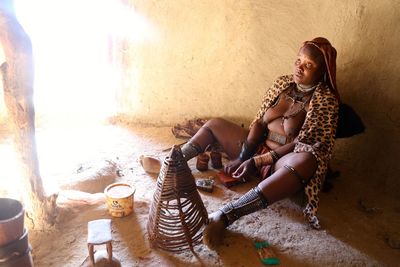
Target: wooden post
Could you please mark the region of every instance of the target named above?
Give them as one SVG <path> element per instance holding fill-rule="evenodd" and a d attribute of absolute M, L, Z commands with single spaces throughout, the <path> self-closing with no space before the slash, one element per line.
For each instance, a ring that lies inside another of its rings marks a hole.
<path fill-rule="evenodd" d="M 13 127 L 15 149 L 19 158 L 22 183 L 26 191 L 23 197 L 26 213 L 34 229 L 43 229 L 53 224 L 56 214 L 56 195 L 46 197 L 40 174 L 36 147 L 35 132 L 35 117 L 33 101 L 33 88 L 34 68 L 32 54 L 32 45 L 29 37 L 17 20 L 14 12 L 12 0 L 2 0 L 0 3 L 0 42 L 3 48 L 6 62 L 2 64 L 0 68 L 3 78 L 4 97 L 5 103 L 9 116 L 9 120 Z"/>

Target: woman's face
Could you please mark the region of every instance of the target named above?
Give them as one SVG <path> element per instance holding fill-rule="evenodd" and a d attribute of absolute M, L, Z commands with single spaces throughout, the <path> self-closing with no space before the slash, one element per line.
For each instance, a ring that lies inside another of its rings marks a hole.
<path fill-rule="evenodd" d="M 312 45 L 304 45 L 300 50 L 295 61 L 294 66 L 294 79 L 295 83 L 302 85 L 305 87 L 309 87 L 314 85 L 321 81 L 325 72 L 325 65 L 323 56 L 319 49 Z"/>

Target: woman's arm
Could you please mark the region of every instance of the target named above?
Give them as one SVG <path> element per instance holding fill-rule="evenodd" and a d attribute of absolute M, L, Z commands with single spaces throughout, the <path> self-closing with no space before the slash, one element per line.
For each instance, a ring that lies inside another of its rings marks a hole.
<path fill-rule="evenodd" d="M 291 152 L 293 152 L 295 146 L 295 142 L 291 142 L 291 143 L 286 144 L 268 152 L 257 156 L 253 157 L 254 163 L 256 167 L 260 167 L 266 165 L 271 165 L 275 163 L 279 158 Z"/>
<path fill-rule="evenodd" d="M 321 90 L 317 88 L 310 103 L 310 107 L 307 113 L 305 121 L 299 133 L 295 147 L 293 152 L 311 152 L 319 161 L 323 161 L 327 163 L 331 156 L 335 139 L 336 128 L 338 116 L 338 101 L 333 93 L 327 90 Z"/>
<path fill-rule="evenodd" d="M 282 92 L 289 87 L 289 86 L 293 81 L 292 75 L 284 75 L 286 76 L 281 76 L 276 79 L 273 84 L 265 93 L 260 107 L 257 113 L 255 118 L 250 125 L 249 129 L 250 129 L 249 133 L 241 153 L 242 157 L 240 157 L 229 162 L 224 168 L 224 172 L 230 175 L 246 160 L 252 157 L 256 151 L 257 146 L 261 141 L 263 137 L 267 132 L 267 125 L 263 121 L 263 117 L 266 111 Z"/>
<path fill-rule="evenodd" d="M 266 123 L 264 123 L 262 118 L 254 122 L 252 127 L 249 132 L 246 142 L 248 143 L 248 145 L 256 146 L 261 142 L 263 138 L 266 134 L 268 130 L 267 127 Z"/>
<path fill-rule="evenodd" d="M 291 152 L 293 152 L 296 142 L 294 140 L 293 142 L 283 145 L 273 150 L 274 151 L 277 153 L 279 158 L 282 157 L 287 154 Z"/>
<path fill-rule="evenodd" d="M 267 129 L 267 125 L 263 122 L 262 118 L 253 122 L 252 126 L 247 137 L 242 146 L 241 152 L 237 158 L 229 162 L 224 168 L 224 172 L 230 175 L 244 162 L 253 156 L 256 151 L 257 147 L 262 140 L 266 133 Z"/>
<path fill-rule="evenodd" d="M 295 146 L 295 142 L 291 142 L 291 143 L 286 144 L 276 149 L 261 155 L 258 155 L 247 160 L 242 163 L 237 169 L 237 170 L 232 173 L 232 177 L 236 178 L 241 179 L 246 176 L 253 171 L 256 167 L 260 167 L 264 165 L 271 165 L 275 163 L 279 158 L 293 151 Z"/>

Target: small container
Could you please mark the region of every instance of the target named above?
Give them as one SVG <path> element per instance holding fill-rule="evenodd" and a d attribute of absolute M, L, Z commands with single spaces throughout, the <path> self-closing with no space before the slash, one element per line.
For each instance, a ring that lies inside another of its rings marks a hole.
<path fill-rule="evenodd" d="M 197 179 L 196 182 L 196 187 L 200 190 L 205 191 L 211 193 L 213 192 L 213 189 L 214 179 L 209 177 L 210 178 L 204 179 Z"/>
<path fill-rule="evenodd" d="M 23 206 L 21 202 L 17 200 L 9 198 L 0 198 L 0 247 L 8 244 L 14 241 L 19 239 L 24 233 L 24 216 L 25 212 Z"/>
<path fill-rule="evenodd" d="M 114 217 L 123 217 L 128 215 L 133 212 L 135 188 L 127 183 L 113 183 L 106 187 L 104 191 L 106 198 L 107 206 L 110 214 Z"/>
<path fill-rule="evenodd" d="M 208 169 L 208 162 L 210 158 L 206 153 L 202 153 L 197 156 L 196 168 L 200 171 L 207 171 Z"/>
<path fill-rule="evenodd" d="M 214 169 L 221 169 L 223 167 L 222 162 L 222 154 L 220 152 L 216 151 L 211 151 L 210 155 L 211 157 L 211 164 Z"/>

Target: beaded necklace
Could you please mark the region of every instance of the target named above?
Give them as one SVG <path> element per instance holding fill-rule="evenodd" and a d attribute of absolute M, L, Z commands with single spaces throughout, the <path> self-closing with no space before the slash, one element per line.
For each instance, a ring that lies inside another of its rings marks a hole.
<path fill-rule="evenodd" d="M 286 99 L 292 101 L 292 103 L 287 113 L 290 113 L 286 115 L 286 112 L 283 116 L 282 114 L 282 119 L 281 123 L 282 127 L 284 125 L 284 121 L 292 117 L 294 117 L 298 114 L 303 111 L 306 112 L 305 109 L 306 104 L 310 101 L 313 90 L 318 86 L 316 84 L 315 86 L 308 88 L 302 88 L 297 86 L 285 94 Z M 295 103 L 300 103 L 300 107 L 296 110 L 292 111 L 295 105 Z"/>

